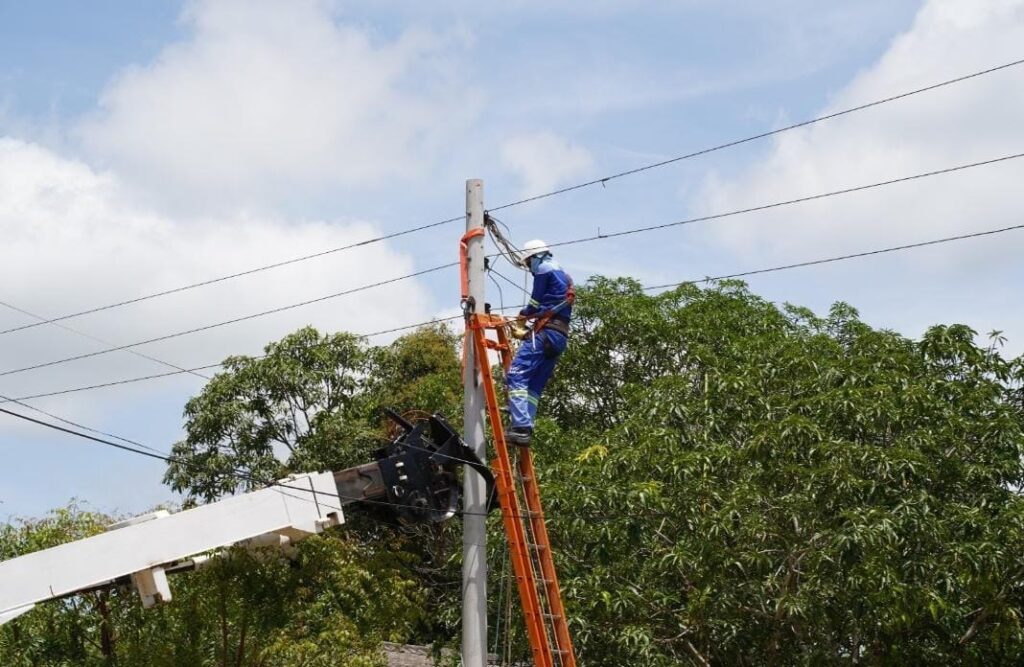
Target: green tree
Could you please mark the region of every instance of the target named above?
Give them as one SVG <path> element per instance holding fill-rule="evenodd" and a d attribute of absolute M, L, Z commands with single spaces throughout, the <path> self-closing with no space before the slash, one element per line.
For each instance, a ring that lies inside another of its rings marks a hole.
<path fill-rule="evenodd" d="M 344 664 L 359 667 L 384 667 L 381 641 L 402 641 L 422 621 L 423 594 L 416 580 L 409 577 L 405 554 L 381 549 L 371 551 L 343 532 L 309 538 L 297 544 L 290 558 L 276 550 L 229 550 L 212 559 L 204 569 L 171 577 L 173 602 L 143 611 L 134 591 L 124 588 L 85 593 L 39 607 L 0 628 L 0 664 L 14 667 L 117 664 L 144 667 L 179 667 L 214 666 L 253 667 Z M 70 506 L 42 520 L 6 526 L 0 533 L 0 555 L 5 558 L 101 532 L 111 519 Z"/>
<path fill-rule="evenodd" d="M 383 414 L 384 407 L 415 417 L 439 411 L 454 423 L 461 421 L 461 364 L 456 347 L 459 340 L 443 325 L 423 327 L 385 346 L 371 346 L 348 334 L 324 335 L 308 327 L 267 346 L 263 358 L 231 357 L 224 368 L 185 408 L 186 438 L 174 446 L 175 462 L 169 465 L 165 480 L 176 490 L 206 502 L 238 489 L 251 488 L 293 472 L 336 470 L 367 462 L 376 448 L 395 431 Z M 346 533 L 354 536 L 368 553 L 383 549 L 407 555 L 406 568 L 429 594 L 423 603 L 426 612 L 410 637 L 427 643 L 438 636 L 449 638 L 458 626 L 458 606 L 451 593 L 459 588 L 459 564 L 452 547 L 460 542 L 457 525 L 397 529 L 352 512 L 346 512 Z"/>
<path fill-rule="evenodd" d="M 1024 504 L 1016 491 L 1024 482 L 1024 360 L 1003 358 L 998 331 L 984 345 L 963 325 L 935 326 L 916 341 L 865 325 L 852 307 L 837 303 L 825 317 L 792 305 L 775 306 L 733 281 L 648 295 L 634 281 L 595 279 L 579 291 L 572 340 L 543 401 L 534 453 L 580 664 L 590 667 L 731 664 L 1014 664 L 1024 652 L 1020 615 L 1024 604 Z M 228 654 L 271 664 L 317 664 L 330 658 L 316 646 L 332 646 L 352 664 L 373 664 L 375 643 L 385 635 L 443 644 L 458 641 L 460 552 L 457 523 L 399 530 L 351 514 L 345 532 L 302 544 L 299 568 L 240 554 L 187 578 L 176 603 L 150 614 L 114 591 L 106 602 L 116 651 L 176 647 L 163 664 L 222 664 Z M 186 408 L 186 438 L 174 448 L 182 462 L 168 468 L 167 482 L 199 500 L 255 484 L 230 473 L 238 468 L 255 480 L 361 463 L 386 432 L 380 409 L 440 411 L 457 424 L 460 417 L 458 340 L 443 328 L 428 328 L 377 348 L 345 334 L 325 336 L 306 328 L 268 347 L 265 359 L 237 357 Z M 0 632 L 0 659 L 32 651 L 33 661 L 12 664 L 83 664 L 78 658 L 102 654 L 102 618 L 91 598 L 84 595 L 64 605 L 47 605 Z M 375 616 L 343 602 L 382 590 L 388 601 Z M 491 520 L 492 571 L 501 572 L 503 537 L 499 521 Z M 41 548 L 46 540 L 34 536 L 16 549 Z M 503 615 L 493 596 L 492 619 Z"/>
<path fill-rule="evenodd" d="M 165 480 L 173 489 L 206 502 L 237 490 L 258 487 L 290 473 L 342 468 L 364 463 L 388 432 L 382 408 L 443 413 L 453 418 L 461 414 L 458 359 L 453 335 L 440 325 L 418 330 L 385 347 L 369 347 L 358 337 L 343 333 L 324 335 L 309 326 L 266 346 L 264 357 L 230 356 L 219 373 L 185 407 L 186 439 L 174 445 Z"/>
<path fill-rule="evenodd" d="M 597 281 L 580 296 L 578 327 L 548 401 L 538 451 L 553 532 L 582 660 L 587 665 L 764 664 L 1007 664 L 1024 654 L 1020 615 L 1024 583 L 1021 485 L 1024 418 L 1020 396 L 1024 365 L 974 343 L 975 333 L 963 325 L 932 327 L 919 342 L 866 326 L 851 307 L 838 303 L 825 319 L 797 306 L 778 308 L 731 282 L 703 290 L 690 286 L 652 297 L 630 281 Z"/>

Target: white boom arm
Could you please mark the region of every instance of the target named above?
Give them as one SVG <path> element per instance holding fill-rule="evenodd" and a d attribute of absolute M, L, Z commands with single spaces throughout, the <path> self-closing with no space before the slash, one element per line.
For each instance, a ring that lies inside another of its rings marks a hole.
<path fill-rule="evenodd" d="M 294 476 L 281 482 L 284 486 L 273 486 L 173 514 L 161 511 L 112 525 L 106 533 L 0 562 L 0 625 L 30 610 L 36 603 L 95 588 L 128 577 L 139 592 L 146 607 L 171 599 L 166 569 L 191 557 L 231 545 L 253 540 L 281 544 L 298 540 L 344 522 L 336 481 L 333 472 Z"/>
<path fill-rule="evenodd" d="M 336 472 L 296 475 L 272 486 L 173 514 L 161 511 L 114 524 L 105 533 L 0 562 L 0 625 L 30 610 L 35 604 L 129 580 L 138 591 L 146 608 L 172 599 L 166 573 L 201 563 L 207 552 L 240 543 L 255 545 L 285 545 L 344 522 L 342 507 L 355 503 L 404 523 L 444 521 L 455 514 L 459 498 L 456 468 L 467 463 L 492 483 L 490 472 L 439 414 L 413 425 L 394 414 L 388 413 L 403 432 L 375 455 L 376 461 Z"/>

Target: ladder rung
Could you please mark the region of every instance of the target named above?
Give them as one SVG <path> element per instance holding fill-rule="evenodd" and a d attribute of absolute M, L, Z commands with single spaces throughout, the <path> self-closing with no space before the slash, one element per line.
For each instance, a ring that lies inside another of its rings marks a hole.
<path fill-rule="evenodd" d="M 558 614 L 553 614 L 543 613 L 542 615 L 546 618 L 557 620 L 561 620 L 562 616 Z"/>
<path fill-rule="evenodd" d="M 527 543 L 527 547 L 528 546 L 535 549 L 542 550 L 547 549 L 547 545 L 530 543 Z"/>
<path fill-rule="evenodd" d="M 518 481 L 528 482 L 533 480 L 532 476 L 526 475 L 527 476 L 521 475 L 517 475 L 516 477 Z"/>

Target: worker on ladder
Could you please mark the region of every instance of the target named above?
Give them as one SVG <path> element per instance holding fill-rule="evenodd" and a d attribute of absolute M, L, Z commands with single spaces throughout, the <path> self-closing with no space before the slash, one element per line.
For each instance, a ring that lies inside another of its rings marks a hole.
<path fill-rule="evenodd" d="M 533 286 L 530 301 L 518 316 L 523 320 L 533 320 L 533 325 L 524 337 L 507 374 L 510 419 L 511 423 L 506 436 L 508 442 L 523 446 L 530 445 L 538 404 L 542 391 L 552 375 L 557 359 L 566 349 L 573 303 L 575 297 L 573 281 L 554 259 L 548 245 L 540 240 L 531 240 L 525 244 L 522 257 L 533 276 Z"/>

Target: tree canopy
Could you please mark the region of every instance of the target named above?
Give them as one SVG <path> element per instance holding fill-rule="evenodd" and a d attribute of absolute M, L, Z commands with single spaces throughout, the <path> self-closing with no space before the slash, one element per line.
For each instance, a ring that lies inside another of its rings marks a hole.
<path fill-rule="evenodd" d="M 827 315 L 765 301 L 736 281 L 648 294 L 634 281 L 595 279 L 579 290 L 570 345 L 541 404 L 534 450 L 554 548 L 580 662 L 589 666 L 709 664 L 1006 664 L 1024 655 L 1024 505 L 1018 493 L 1024 474 L 1024 359 L 1004 359 L 997 331 L 985 343 L 966 325 L 935 325 L 916 340 L 866 325 L 848 304 L 835 304 Z M 154 614 L 111 592 L 118 613 L 104 617 L 92 596 L 38 609 L 0 630 L 0 657 L 33 655 L 14 664 L 78 664 L 76 655 L 102 656 L 104 622 L 118 652 L 180 644 L 195 654 L 125 664 L 221 664 L 228 649 L 244 652 L 237 664 L 319 664 L 315 647 L 334 643 L 353 657 L 347 664 L 372 664 L 380 638 L 453 644 L 459 631 L 459 555 L 458 522 L 408 531 L 352 516 L 347 530 L 303 544 L 297 564 L 238 553 L 212 569 L 187 576 L 179 600 Z M 323 335 L 308 327 L 269 345 L 263 358 L 235 357 L 185 408 L 186 438 L 177 444 L 165 481 L 199 503 L 293 472 L 361 464 L 386 432 L 381 407 L 442 413 L 460 423 L 459 339 L 442 327 L 429 327 L 377 348 L 347 334 Z M 1 556 L 42 547 L 67 514 L 0 533 Z M 501 589 L 503 532 L 492 520 L 490 545 L 495 584 L 491 623 L 509 614 Z M 357 609 L 352 599 L 384 595 L 378 611 Z M 76 530 L 99 529 L 96 517 L 74 514 Z M 500 636 L 522 644 L 514 624 Z M 251 645 L 239 650 L 239 636 L 249 633 Z"/>

